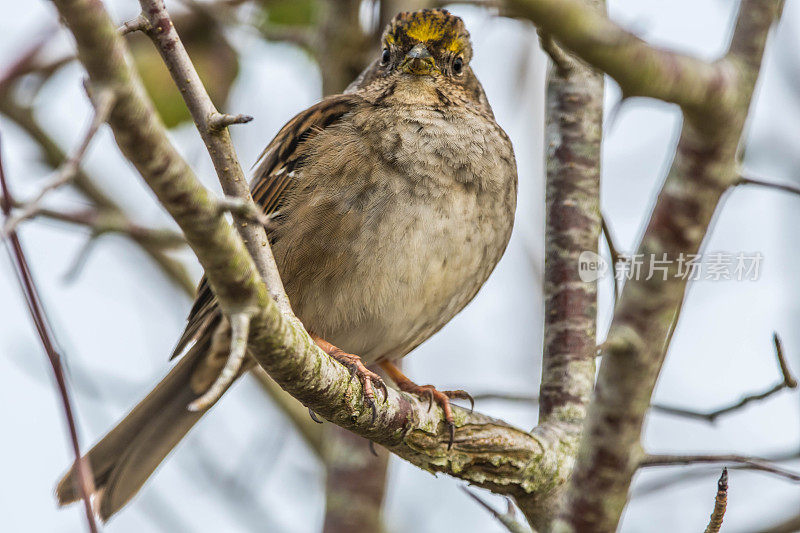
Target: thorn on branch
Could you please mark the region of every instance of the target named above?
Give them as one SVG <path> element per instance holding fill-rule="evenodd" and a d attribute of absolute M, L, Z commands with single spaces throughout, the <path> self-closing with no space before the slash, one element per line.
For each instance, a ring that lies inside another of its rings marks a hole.
<path fill-rule="evenodd" d="M 719 533 L 721 528 L 727 504 L 728 478 L 728 469 L 724 467 L 722 473 L 718 481 L 718 488 L 716 496 L 714 509 L 710 517 L 709 523 L 705 530 L 705 533 Z"/>
<path fill-rule="evenodd" d="M 135 18 L 126 22 L 121 26 L 117 30 L 120 35 L 124 36 L 130 33 L 138 32 L 140 31 L 146 33 L 152 28 L 146 18 L 141 14 Z"/>
<path fill-rule="evenodd" d="M 215 403 L 236 378 L 245 359 L 251 316 L 250 312 L 242 312 L 231 315 L 228 319 L 231 327 L 231 345 L 229 357 L 219 376 L 207 391 L 188 406 L 189 411 L 203 411 Z"/>
<path fill-rule="evenodd" d="M 49 192 L 58 188 L 69 182 L 75 177 L 88 148 L 100 127 L 106 120 L 113 106 L 115 97 L 113 92 L 107 88 L 98 92 L 95 99 L 95 110 L 89 126 L 76 150 L 58 169 L 55 176 L 47 182 L 37 196 L 21 208 L 19 213 L 7 218 L 3 227 L 2 236 L 8 236 L 23 221 L 32 217 L 39 213 L 43 199 Z"/>
<path fill-rule="evenodd" d="M 783 351 L 782 343 L 777 333 L 773 333 L 773 341 L 775 348 L 775 353 L 782 375 L 782 381 L 764 392 L 749 395 L 744 397 L 734 404 L 709 412 L 705 413 L 674 407 L 659 405 L 653 405 L 651 409 L 669 414 L 699 419 L 712 423 L 718 418 L 736 411 L 744 407 L 754 401 L 760 401 L 780 392 L 785 389 L 795 389 L 798 385 L 796 380 L 792 375 L 785 358 Z"/>
<path fill-rule="evenodd" d="M 533 530 L 519 522 L 516 517 L 515 509 L 513 503 L 510 498 L 506 498 L 507 502 L 507 508 L 506 512 L 502 513 L 496 510 L 490 505 L 475 493 L 466 487 L 462 487 L 462 490 L 471 498 L 491 514 L 511 533 L 535 533 Z"/>
<path fill-rule="evenodd" d="M 251 116 L 242 114 L 232 115 L 223 113 L 215 112 L 208 118 L 208 127 L 213 131 L 219 131 L 229 126 L 236 124 L 243 124 L 251 122 L 254 118 Z"/>

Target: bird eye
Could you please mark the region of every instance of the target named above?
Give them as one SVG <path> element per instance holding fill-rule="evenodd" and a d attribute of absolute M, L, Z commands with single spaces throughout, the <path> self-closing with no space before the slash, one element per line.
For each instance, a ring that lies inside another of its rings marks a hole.
<path fill-rule="evenodd" d="M 463 61 L 462 57 L 459 56 L 454 60 L 453 65 L 453 69 L 454 73 L 459 74 L 462 72 L 463 66 Z"/>
<path fill-rule="evenodd" d="M 388 48 L 384 48 L 382 52 L 381 59 L 381 63 L 385 65 L 389 62 L 390 58 L 390 52 Z"/>

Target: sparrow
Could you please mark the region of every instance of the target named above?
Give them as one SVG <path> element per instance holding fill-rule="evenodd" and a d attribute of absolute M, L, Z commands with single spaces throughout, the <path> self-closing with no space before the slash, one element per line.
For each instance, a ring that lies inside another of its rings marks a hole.
<path fill-rule="evenodd" d="M 364 400 L 376 410 L 376 390 L 386 388 L 381 378 L 366 366 L 379 364 L 400 390 L 434 400 L 443 408 L 451 445 L 454 428 L 449 399 L 469 397 L 464 391 L 440 391 L 431 385 L 417 386 L 393 364 L 438 331 L 472 300 L 503 255 L 512 231 L 517 191 L 517 171 L 511 141 L 495 119 L 483 89 L 470 66 L 473 48 L 463 21 L 444 9 L 399 13 L 385 28 L 377 57 L 342 94 L 327 97 L 294 117 L 282 128 L 261 155 L 251 182 L 252 199 L 272 218 L 267 235 L 294 312 L 321 349 L 348 368 L 362 382 Z M 95 481 L 94 505 L 103 521 L 122 508 L 205 412 L 187 409 L 214 383 L 228 356 L 230 331 L 206 279 L 202 280 L 184 332 L 172 356 L 183 355 L 162 382 L 86 454 Z M 56 495 L 62 506 L 78 499 L 74 467 L 59 482 Z"/>

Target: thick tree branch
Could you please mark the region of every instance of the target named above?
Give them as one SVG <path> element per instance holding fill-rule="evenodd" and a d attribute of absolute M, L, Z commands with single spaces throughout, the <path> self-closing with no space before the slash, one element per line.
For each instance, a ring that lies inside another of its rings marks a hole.
<path fill-rule="evenodd" d="M 743 0 L 729 54 L 711 70 L 724 68 L 726 76 L 710 75 L 708 65 L 669 54 L 653 55 L 674 68 L 674 73 L 691 72 L 698 75 L 674 85 L 675 78 L 666 80 L 662 69 L 651 70 L 654 64 L 645 56 L 627 58 L 625 75 L 608 54 L 615 49 L 622 57 L 643 45 L 607 28 L 617 39 L 588 41 L 598 47 L 596 51 L 577 49 L 585 59 L 618 78 L 625 91 L 630 94 L 631 75 L 644 75 L 664 88 L 639 86 L 637 94 L 646 94 L 684 105 L 686 119 L 672 167 L 663 186 L 637 252 L 644 257 L 667 257 L 672 260 L 664 280 L 659 276 L 629 280 L 623 289 L 608 336 L 602 350 L 603 359 L 573 475 L 568 485 L 566 503 L 556 530 L 614 532 L 626 501 L 632 476 L 639 464 L 641 428 L 660 369 L 683 302 L 687 281 L 676 274 L 678 255 L 697 253 L 721 195 L 738 180 L 737 153 L 739 140 L 749 106 L 769 28 L 780 12 L 781 0 Z M 587 39 L 563 40 L 566 33 L 547 28 L 561 42 L 574 49 L 585 46 Z M 568 11 L 577 4 L 570 0 L 558 4 Z M 552 3 L 530 1 L 523 4 L 540 6 Z M 703 80 L 699 91 L 696 80 Z M 588 16 L 595 24 L 600 19 Z M 586 21 L 574 20 L 579 26 Z"/>
<path fill-rule="evenodd" d="M 603 93 L 603 75 L 571 57 L 546 35 L 543 39 L 555 65 L 548 75 L 546 109 L 546 131 L 547 153 L 544 294 L 544 334 L 542 379 L 540 388 L 539 431 L 547 435 L 555 428 L 559 429 L 556 445 L 562 448 L 566 457 L 573 459 L 594 385 L 596 348 L 597 281 L 580 279 L 580 257 L 585 252 L 596 252 L 601 226 L 599 204 Z M 557 514 L 566 480 L 570 473 L 571 461 L 560 465 L 558 482 L 551 491 L 533 493 L 517 501 L 532 527 L 549 532 L 551 521 Z M 604 5 L 603 0 L 591 0 L 593 9 Z"/>
<path fill-rule="evenodd" d="M 197 180 L 192 171 L 171 144 L 136 74 L 128 65 L 125 46 L 100 2 L 93 0 L 55 0 L 55 5 L 76 39 L 79 57 L 94 84 L 114 88 L 117 98 L 109 122 L 118 144 L 181 228 L 201 263 L 226 315 L 245 310 L 253 311 L 248 346 L 250 353 L 277 383 L 305 405 L 329 420 L 375 442 L 424 469 L 452 474 L 503 494 L 519 495 L 549 488 L 562 459 L 550 440 L 537 433 L 530 434 L 483 415 L 454 408 L 457 429 L 453 449 L 448 451 L 448 435 L 440 408 L 430 409 L 416 398 L 390 389 L 374 423 L 371 410 L 363 401 L 361 386 L 344 367 L 319 349 L 296 323 L 282 314 L 262 283 L 253 261 L 241 240 L 219 213 L 216 200 Z"/>
<path fill-rule="evenodd" d="M 588 63 L 613 77 L 619 84 L 624 97 L 646 96 L 681 105 L 684 109 L 699 110 L 707 109 L 709 105 L 716 106 L 721 99 L 732 103 L 731 98 L 735 98 L 724 81 L 732 76 L 733 72 L 723 63 L 710 64 L 693 57 L 654 47 L 610 21 L 598 6 L 588 8 L 585 0 L 508 0 L 508 4 L 514 14 L 530 19 L 539 29 Z"/>

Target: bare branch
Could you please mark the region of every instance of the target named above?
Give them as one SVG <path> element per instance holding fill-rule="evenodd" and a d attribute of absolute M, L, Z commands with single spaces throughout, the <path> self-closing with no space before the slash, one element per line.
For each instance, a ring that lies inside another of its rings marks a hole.
<path fill-rule="evenodd" d="M 716 473 L 717 469 L 713 467 L 704 468 L 703 467 L 684 469 L 674 474 L 646 482 L 638 486 L 636 490 L 632 492 L 632 497 L 644 497 L 655 493 L 681 483 L 688 482 L 707 477 Z M 800 452 L 796 449 L 790 449 L 790 450 L 770 455 L 763 458 L 772 463 L 779 463 L 789 461 L 793 461 L 800 458 Z M 745 470 L 740 466 L 730 466 L 728 470 Z"/>
<path fill-rule="evenodd" d="M 513 13 L 528 18 L 542 31 L 590 64 L 605 72 L 617 81 L 625 97 L 646 96 L 681 105 L 684 109 L 698 110 L 710 104 L 713 108 L 722 99 L 735 98 L 726 82 L 735 75 L 727 65 L 720 63 L 710 64 L 693 57 L 654 47 L 610 21 L 599 9 L 587 6 L 584 0 L 508 0 L 508 4 Z"/>
<path fill-rule="evenodd" d="M 66 283 L 73 283 L 78 277 L 87 263 L 89 256 L 94 249 L 100 235 L 94 232 L 93 232 L 83 244 L 76 255 L 72 263 L 64 274 L 62 279 Z"/>
<path fill-rule="evenodd" d="M 738 148 L 770 27 L 781 13 L 781 0 L 742 0 L 728 55 L 714 65 L 657 50 L 630 36 L 595 12 L 590 12 L 578 0 L 540 1 L 514 1 L 523 6 L 532 19 L 566 47 L 579 53 L 583 59 L 605 70 L 619 82 L 625 95 L 649 95 L 682 105 L 685 119 L 673 163 L 662 187 L 636 252 L 644 257 L 667 257 L 673 259 L 664 279 L 630 279 L 624 285 L 607 338 L 602 347 L 602 362 L 572 476 L 567 485 L 565 503 L 556 526 L 562 531 L 616 531 L 637 464 L 644 418 L 686 295 L 687 281 L 677 274 L 677 256 L 698 253 L 721 196 L 738 180 Z"/>
<path fill-rule="evenodd" d="M 100 127 L 106 120 L 114 103 L 114 93 L 109 90 L 100 90 L 96 97 L 95 110 L 89 126 L 80 143 L 74 152 L 58 170 L 55 175 L 42 189 L 37 196 L 23 207 L 20 212 L 9 218 L 3 228 L 3 235 L 7 235 L 17 227 L 19 223 L 35 215 L 38 211 L 45 196 L 51 191 L 71 181 L 75 176 L 88 147 Z"/>
<path fill-rule="evenodd" d="M 782 343 L 777 333 L 773 333 L 773 341 L 775 348 L 775 352 L 782 375 L 782 380 L 774 386 L 764 392 L 748 395 L 737 402 L 728 406 L 705 413 L 681 408 L 659 405 L 653 405 L 652 409 L 664 413 L 700 419 L 711 423 L 715 422 L 717 418 L 732 413 L 741 409 L 750 403 L 768 398 L 773 395 L 786 389 L 793 389 L 797 387 L 797 381 L 792 375 L 787 363 L 783 352 Z"/>
<path fill-rule="evenodd" d="M 544 279 L 544 333 L 538 431 L 545 435 L 557 428 L 560 434 L 557 441 L 568 457 L 574 456 L 592 393 L 596 366 L 597 280 L 582 280 L 580 274 L 580 257 L 585 252 L 597 252 L 601 225 L 599 203 L 603 100 L 604 83 L 602 73 L 569 56 L 546 34 L 541 34 L 543 43 L 558 67 L 549 71 L 547 83 L 545 128 L 547 150 Z M 540 491 L 515 500 L 533 528 L 550 531 L 561 504 L 562 490 L 573 463 L 569 460 L 558 468 L 561 480 L 547 491 Z M 604 5 L 604 0 L 591 0 L 592 9 Z"/>
<path fill-rule="evenodd" d="M 226 127 L 218 129 L 209 122 L 214 117 L 221 115 L 214 105 L 204 87 L 178 35 L 162 0 L 140 0 L 143 15 L 151 25 L 148 34 L 160 53 L 184 99 L 210 155 L 224 192 L 228 196 L 237 197 L 251 206 L 247 209 L 252 212 L 257 211 Z M 258 273 L 266 284 L 272 298 L 277 302 L 282 313 L 294 317 L 288 298 L 285 293 L 263 226 L 245 224 L 246 220 L 234 214 L 237 229 L 241 236 L 248 251 L 255 262 Z"/>
<path fill-rule="evenodd" d="M 79 211 L 62 211 L 55 209 L 40 207 L 27 219 L 42 218 L 88 228 L 94 235 L 98 236 L 109 233 L 114 233 L 124 235 L 136 240 L 149 247 L 164 249 L 180 248 L 187 244 L 183 234 L 166 228 L 152 228 L 140 225 L 131 221 L 123 212 L 112 209 L 101 208 L 97 209 L 87 209 Z M 20 208 L 27 205 L 23 202 L 11 201 L 12 207 Z"/>
<path fill-rule="evenodd" d="M 465 493 L 493 516 L 511 533 L 537 533 L 527 526 L 521 523 L 517 519 L 512 500 L 507 500 L 507 509 L 505 513 L 500 512 L 495 509 L 473 491 L 466 487 L 461 487 Z"/>
<path fill-rule="evenodd" d="M 35 69 L 37 63 L 36 59 L 41 51 L 51 40 L 56 34 L 58 26 L 51 26 L 43 31 L 41 36 L 36 39 L 19 57 L 0 74 L 0 91 L 5 91 L 11 83 L 15 81 L 20 77 L 30 72 Z"/>
<path fill-rule="evenodd" d="M 722 525 L 727 505 L 728 477 L 728 472 L 727 468 L 724 468 L 717 484 L 718 488 L 715 500 L 715 506 L 710 518 L 709 523 L 705 530 L 705 533 L 719 533 Z"/>
<path fill-rule="evenodd" d="M 735 454 L 705 455 L 663 455 L 649 454 L 639 462 L 639 467 L 678 466 L 695 464 L 724 463 L 740 465 L 746 469 L 767 472 L 794 482 L 800 482 L 800 472 L 796 472 L 782 468 L 762 458 Z"/>
<path fill-rule="evenodd" d="M 55 170 L 66 162 L 67 156 L 63 151 L 41 126 L 30 108 L 19 105 L 8 95 L 0 95 L 0 111 L 27 133 L 34 142 L 40 146 L 46 164 Z M 196 282 L 181 262 L 166 255 L 159 245 L 152 244 L 148 235 L 141 235 L 135 231 L 129 234 L 132 241 L 141 248 L 143 252 L 151 258 L 170 281 L 179 287 L 186 295 L 193 296 L 195 292 Z M 98 187 L 93 179 L 79 167 L 71 185 L 96 207 L 100 213 L 128 218 L 121 206 Z M 45 217 L 48 210 L 42 209 L 42 213 Z"/>
<path fill-rule="evenodd" d="M 800 188 L 792 184 L 780 183 L 773 182 L 752 177 L 748 177 L 743 175 L 739 179 L 735 184 L 737 186 L 744 186 L 749 185 L 765 187 L 797 195 L 800 195 Z"/>
<path fill-rule="evenodd" d="M 613 284 L 613 301 L 615 305 L 619 294 L 619 286 L 617 275 L 617 269 L 621 259 L 614 238 L 607 221 L 607 217 L 601 213 L 601 229 L 608 248 L 611 260 L 611 268 L 610 275 L 612 276 Z"/>
<path fill-rule="evenodd" d="M 94 482 L 91 468 L 81 454 L 78 434 L 69 392 L 61 363 L 61 358 L 52 339 L 52 331 L 46 314 L 40 303 L 39 294 L 24 253 L 21 242 L 13 228 L 8 235 L 9 245 L 9 253 L 14 259 L 18 280 L 25 296 L 27 305 L 41 342 L 52 368 L 67 423 L 69 436 L 75 459 L 75 469 L 78 473 L 77 479 L 78 491 L 83 502 L 88 528 L 91 533 L 96 533 L 97 529 L 90 498 L 94 490 Z M 2 192 L 0 207 L 5 218 L 10 216 L 12 197 L 7 184 L 2 161 L 2 150 L 0 146 L 0 192 Z"/>

